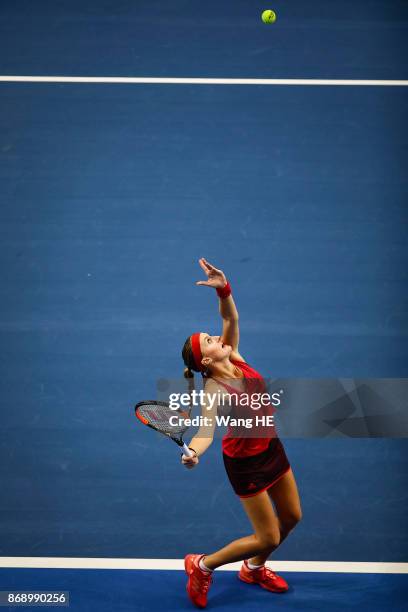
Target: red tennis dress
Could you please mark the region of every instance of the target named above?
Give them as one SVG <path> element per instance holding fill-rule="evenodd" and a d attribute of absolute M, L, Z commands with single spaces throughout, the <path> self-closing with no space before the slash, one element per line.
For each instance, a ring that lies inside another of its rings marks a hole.
<path fill-rule="evenodd" d="M 244 429 L 230 426 L 222 440 L 223 458 L 224 464 L 228 477 L 235 492 L 238 496 L 244 498 L 252 496 L 266 490 L 274 484 L 291 468 L 281 441 L 277 435 L 274 427 L 265 429 L 258 427 L 251 431 L 245 430 L 244 438 L 242 434 Z M 243 393 L 248 397 L 255 393 L 266 393 L 266 386 L 262 376 L 254 369 L 248 363 L 231 359 L 232 363 L 241 369 L 244 375 L 246 390 L 237 394 Z M 242 406 L 240 399 L 235 407 L 233 416 L 239 417 L 250 416 L 254 419 L 254 411 L 246 405 Z M 274 414 L 273 405 L 260 407 L 255 413 L 260 417 Z M 225 387 L 230 394 L 237 393 L 237 389 L 218 379 L 214 379 Z M 262 437 L 256 437 L 258 433 L 262 433 Z"/>

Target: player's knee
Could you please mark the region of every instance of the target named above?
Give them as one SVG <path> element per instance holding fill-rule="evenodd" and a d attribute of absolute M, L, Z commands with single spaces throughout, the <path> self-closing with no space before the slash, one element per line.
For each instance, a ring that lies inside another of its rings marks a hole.
<path fill-rule="evenodd" d="M 280 533 L 274 530 L 270 531 L 267 531 L 259 535 L 258 537 L 262 550 L 270 550 L 274 549 L 278 547 L 280 542 Z"/>
<path fill-rule="evenodd" d="M 302 519 L 302 512 L 300 508 L 295 510 L 294 510 L 287 514 L 282 518 L 280 519 L 283 527 L 285 531 L 290 531 L 295 528 L 295 527 Z"/>

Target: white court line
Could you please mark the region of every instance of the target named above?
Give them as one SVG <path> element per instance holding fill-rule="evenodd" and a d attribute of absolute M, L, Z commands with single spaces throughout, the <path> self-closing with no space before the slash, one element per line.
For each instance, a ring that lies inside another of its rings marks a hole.
<path fill-rule="evenodd" d="M 101 77 L 79 76 L 12 76 L 0 75 L 0 82 L 32 82 L 61 83 L 75 83 L 148 84 L 190 84 L 233 85 L 280 85 L 325 86 L 408 86 L 408 80 L 348 80 L 326 79 L 258 79 L 244 78 L 240 79 L 228 78 L 183 78 L 161 77 Z"/>
<path fill-rule="evenodd" d="M 67 569 L 113 569 L 118 570 L 122 569 L 129 570 L 184 570 L 184 563 L 182 559 L 131 559 L 109 558 L 79 558 L 39 557 L 0 557 L 0 568 L 41 568 L 54 569 L 58 568 Z M 271 561 L 267 563 L 276 571 L 287 572 L 355 573 L 408 574 L 408 563 L 360 562 L 331 562 L 323 561 L 319 562 L 309 561 Z M 217 571 L 237 571 L 241 567 L 241 562 L 221 566 Z"/>

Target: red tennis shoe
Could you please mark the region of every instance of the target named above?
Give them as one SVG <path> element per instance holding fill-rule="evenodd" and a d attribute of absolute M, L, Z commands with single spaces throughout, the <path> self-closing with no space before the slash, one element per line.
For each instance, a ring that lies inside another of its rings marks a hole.
<path fill-rule="evenodd" d="M 241 580 L 247 583 L 254 584 L 259 584 L 261 587 L 273 592 L 281 593 L 287 591 L 289 587 L 286 581 L 270 569 L 264 566 L 260 568 L 252 570 L 247 566 L 247 561 L 245 559 L 238 576 Z"/>
<path fill-rule="evenodd" d="M 212 573 L 202 571 L 198 565 L 200 560 L 205 555 L 201 554 L 187 554 L 184 561 L 185 569 L 188 576 L 188 580 L 186 588 L 188 594 L 193 604 L 200 608 L 205 608 L 207 604 L 207 596 L 208 590 L 212 581 Z"/>

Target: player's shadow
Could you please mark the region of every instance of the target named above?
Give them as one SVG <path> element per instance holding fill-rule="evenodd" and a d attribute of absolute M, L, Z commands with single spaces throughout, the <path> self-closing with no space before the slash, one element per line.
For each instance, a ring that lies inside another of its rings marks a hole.
<path fill-rule="evenodd" d="M 235 605 L 240 608 L 245 609 L 254 609 L 261 605 L 271 603 L 271 597 L 282 598 L 288 597 L 294 588 L 290 586 L 288 591 L 284 593 L 271 593 L 266 590 L 254 585 L 248 585 L 239 580 L 235 572 L 225 572 L 220 572 L 214 577 L 217 581 L 209 592 L 208 600 L 212 608 L 220 607 L 225 608 L 228 601 L 228 607 L 235 608 Z M 262 599 L 266 596 L 266 600 Z"/>

